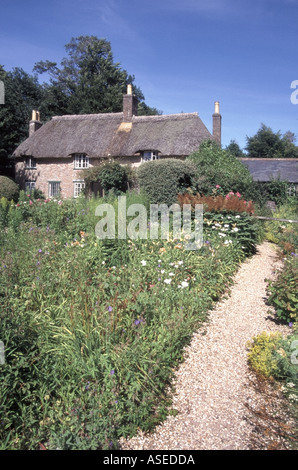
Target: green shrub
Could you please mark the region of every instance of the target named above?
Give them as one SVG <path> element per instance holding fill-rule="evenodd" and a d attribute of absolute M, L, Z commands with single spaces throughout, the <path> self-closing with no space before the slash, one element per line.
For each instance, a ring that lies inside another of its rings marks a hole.
<path fill-rule="evenodd" d="M 293 255 L 286 259 L 282 271 L 280 271 L 276 280 L 272 281 L 269 280 L 267 289 L 269 294 L 268 303 L 274 307 L 277 315 L 281 320 L 290 323 L 298 321 L 298 257 L 294 252 Z"/>
<path fill-rule="evenodd" d="M 262 332 L 257 336 L 252 339 L 252 341 L 247 344 L 249 350 L 248 357 L 248 361 L 251 367 L 262 375 L 266 377 L 272 377 L 276 374 L 278 370 L 277 363 L 277 359 L 274 355 L 274 351 L 278 349 L 281 343 L 282 337 L 281 333 L 272 333 Z"/>
<path fill-rule="evenodd" d="M 219 184 L 222 190 L 226 195 L 229 191 L 237 192 L 238 191 L 247 198 L 251 200 L 250 192 L 250 188 L 253 182 L 252 177 L 247 167 L 232 154 L 226 150 L 220 148 L 215 142 L 210 140 L 204 142 L 200 145 L 199 150 L 190 155 L 187 160 L 194 163 L 198 171 L 197 189 L 200 194 L 205 195 L 212 194 L 213 189 Z"/>
<path fill-rule="evenodd" d="M 253 338 L 247 345 L 249 351 L 248 356 L 248 361 L 251 367 L 262 375 L 268 377 L 283 381 L 286 383 L 292 383 L 296 390 L 291 390 L 297 394 L 298 377 L 297 358 L 297 335 L 290 335 L 284 339 L 280 332 L 263 332 Z"/>
<path fill-rule="evenodd" d="M 149 199 L 151 204 L 166 204 L 170 205 L 177 202 L 177 197 L 179 193 L 184 193 L 188 188 L 192 188 L 194 186 L 196 175 L 196 168 L 192 163 L 175 159 L 165 159 L 161 160 L 143 163 L 138 169 L 137 174 L 137 179 L 141 189 L 143 189 Z"/>
<path fill-rule="evenodd" d="M 127 172 L 125 167 L 116 162 L 108 162 L 101 166 L 98 174 L 99 180 L 103 188 L 107 192 L 113 190 L 117 193 L 121 192 L 125 192 L 128 188 L 128 177 Z"/>
<path fill-rule="evenodd" d="M 290 254 L 296 250 L 298 245 L 298 224 L 290 222 L 282 221 L 277 221 L 271 220 L 265 222 L 264 225 L 265 235 L 268 240 L 278 244 L 284 254 Z M 274 218 L 278 218 L 292 220 L 298 220 L 297 201 L 298 200 L 289 198 L 287 202 L 281 205 L 279 205 L 273 215 Z"/>
<path fill-rule="evenodd" d="M 10 201 L 11 200 L 17 201 L 19 193 L 19 187 L 14 181 L 9 178 L 4 176 L 0 176 L 0 200 L 3 196 L 4 197 Z"/>
<path fill-rule="evenodd" d="M 90 168 L 86 170 L 83 170 L 81 174 L 85 181 L 86 185 L 85 192 L 88 192 L 94 182 L 99 182 L 102 188 L 106 194 L 112 191 L 116 195 L 122 192 L 126 192 L 130 181 L 130 177 L 133 178 L 133 173 L 130 167 L 127 168 L 120 164 L 116 162 L 106 162 L 99 166 Z"/>

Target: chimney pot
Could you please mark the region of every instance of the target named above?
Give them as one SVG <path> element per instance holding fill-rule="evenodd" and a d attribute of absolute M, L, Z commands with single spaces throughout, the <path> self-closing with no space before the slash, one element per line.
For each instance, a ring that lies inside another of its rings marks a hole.
<path fill-rule="evenodd" d="M 214 104 L 215 104 L 214 114 L 220 114 L 219 107 L 219 102 L 217 101 L 216 100 Z"/>
<path fill-rule="evenodd" d="M 32 118 L 29 124 L 29 137 L 35 132 L 42 126 L 42 123 L 40 121 L 40 112 L 35 110 L 32 110 Z"/>
<path fill-rule="evenodd" d="M 219 106 L 219 102 L 217 101 L 213 104 L 215 105 L 214 109 L 213 120 L 213 136 L 217 143 L 221 146 L 221 123 L 222 117 L 220 113 Z"/>

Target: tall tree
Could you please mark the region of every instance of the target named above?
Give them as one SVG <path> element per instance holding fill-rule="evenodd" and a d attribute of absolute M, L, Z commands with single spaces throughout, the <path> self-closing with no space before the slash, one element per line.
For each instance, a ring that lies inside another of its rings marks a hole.
<path fill-rule="evenodd" d="M 245 157 L 245 153 L 242 150 L 239 145 L 235 140 L 231 140 L 229 145 L 227 147 L 226 145 L 226 150 L 233 155 L 238 158 L 242 158 Z"/>
<path fill-rule="evenodd" d="M 57 114 L 81 114 L 115 112 L 122 112 L 122 96 L 126 91 L 127 83 L 134 83 L 134 76 L 128 74 L 126 70 L 122 69 L 119 63 L 114 62 L 111 45 L 106 39 L 100 39 L 95 36 L 80 36 L 71 40 L 65 47 L 68 56 L 61 61 L 60 68 L 55 62 L 41 61 L 35 64 L 34 71 L 41 74 L 46 72 L 50 78 L 50 84 L 44 85 L 45 99 L 43 106 L 46 115 Z M 138 97 L 140 102 L 144 103 L 144 97 L 140 89 L 134 86 L 134 92 Z M 149 113 L 153 110 L 144 104 L 142 108 Z"/>
<path fill-rule="evenodd" d="M 246 149 L 250 158 L 298 158 L 298 148 L 294 144 L 294 135 L 289 131 L 282 136 L 281 132 L 274 133 L 271 128 L 261 123 L 261 127 L 255 135 L 251 137 L 247 137 L 247 144 Z"/>
<path fill-rule="evenodd" d="M 0 171 L 3 175 L 9 173 L 10 162 L 10 158 L 17 145 L 28 136 L 28 127 L 31 116 L 32 109 L 38 108 L 42 98 L 42 89 L 38 82 L 37 78 L 28 74 L 21 68 L 14 68 L 11 72 L 6 72 L 3 66 L 0 66 L 0 79 L 4 82 L 5 90 L 5 104 L 0 105 Z"/>

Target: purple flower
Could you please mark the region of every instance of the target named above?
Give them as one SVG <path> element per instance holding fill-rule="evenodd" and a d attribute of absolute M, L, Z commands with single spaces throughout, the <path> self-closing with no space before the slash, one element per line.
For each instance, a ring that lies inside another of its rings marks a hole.
<path fill-rule="evenodd" d="M 290 329 L 293 325 L 293 322 L 290 322 L 289 325 Z"/>
<path fill-rule="evenodd" d="M 113 309 L 112 306 L 109 306 L 108 309 L 109 312 L 112 312 Z"/>
<path fill-rule="evenodd" d="M 114 375 L 115 373 L 114 369 L 113 368 L 110 372 L 110 375 Z"/>
<path fill-rule="evenodd" d="M 39 251 L 40 254 L 42 251 L 42 249 L 37 250 Z"/>
<path fill-rule="evenodd" d="M 134 324 L 137 325 L 140 323 L 140 320 L 136 319 L 138 320 L 135 320 Z"/>

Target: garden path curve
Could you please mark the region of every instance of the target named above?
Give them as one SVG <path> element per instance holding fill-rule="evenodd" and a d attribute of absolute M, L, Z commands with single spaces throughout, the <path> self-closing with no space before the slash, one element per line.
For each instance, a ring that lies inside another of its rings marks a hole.
<path fill-rule="evenodd" d="M 286 335 L 289 328 L 277 324 L 273 321 L 274 317 L 269 314 L 266 302 L 266 279 L 273 279 L 277 268 L 281 267 L 281 262 L 277 258 L 275 247 L 267 241 L 258 246 L 256 254 L 241 265 L 236 275 L 229 297 L 218 302 L 210 313 L 208 324 L 193 335 L 191 343 L 185 350 L 185 360 L 177 370 L 175 381 L 175 393 L 172 407 L 179 412 L 169 417 L 151 433 L 145 434 L 141 432 L 135 437 L 128 440 L 121 440 L 121 450 L 244 450 L 251 449 L 251 436 L 254 426 L 249 418 L 248 404 L 253 406 L 259 404 L 260 397 L 251 383 L 251 374 L 247 362 L 247 342 L 263 331 L 280 331 Z"/>

